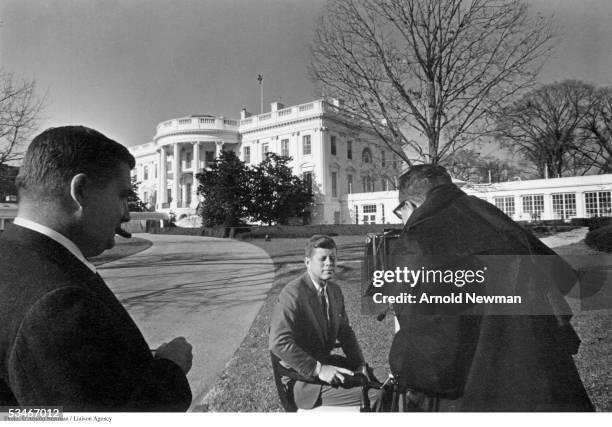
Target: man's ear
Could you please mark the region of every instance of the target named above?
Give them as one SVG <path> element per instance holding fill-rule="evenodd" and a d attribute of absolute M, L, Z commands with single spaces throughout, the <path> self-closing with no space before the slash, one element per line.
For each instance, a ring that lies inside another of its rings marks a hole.
<path fill-rule="evenodd" d="M 78 206 L 82 208 L 86 203 L 87 185 L 88 187 L 89 180 L 86 174 L 81 173 L 74 176 L 71 181 L 70 186 L 70 194 L 72 199 Z"/>
<path fill-rule="evenodd" d="M 305 266 L 308 268 L 310 264 L 310 260 L 311 261 L 309 257 L 305 257 L 304 260 Z"/>

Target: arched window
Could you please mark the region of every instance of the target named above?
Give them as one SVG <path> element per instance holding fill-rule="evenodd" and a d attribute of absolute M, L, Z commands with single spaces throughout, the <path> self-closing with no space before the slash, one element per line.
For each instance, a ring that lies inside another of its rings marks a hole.
<path fill-rule="evenodd" d="M 372 156 L 371 152 L 369 148 L 365 148 L 362 153 L 362 162 L 365 163 L 372 163 Z"/>

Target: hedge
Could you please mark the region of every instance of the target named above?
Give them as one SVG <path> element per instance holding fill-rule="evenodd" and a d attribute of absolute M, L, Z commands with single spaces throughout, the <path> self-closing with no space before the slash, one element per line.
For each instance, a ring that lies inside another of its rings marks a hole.
<path fill-rule="evenodd" d="M 588 223 L 589 231 L 595 230 L 602 227 L 612 225 L 612 217 L 593 217 L 588 220 Z"/>
<path fill-rule="evenodd" d="M 332 236 L 345 235 L 364 235 L 368 233 L 381 233 L 385 229 L 395 229 L 403 227 L 398 224 L 376 224 L 366 225 L 344 224 L 323 224 L 321 225 L 293 226 L 257 226 L 229 227 L 219 226 L 212 228 L 201 227 L 195 228 L 172 227 L 170 228 L 155 228 L 148 231 L 154 234 L 165 234 L 203 236 L 217 237 L 221 238 L 226 237 L 234 238 L 242 240 L 265 238 L 266 236 L 278 238 L 292 238 L 309 237 L 315 234 L 324 234 Z"/>
<path fill-rule="evenodd" d="M 593 249 L 604 252 L 612 252 L 612 225 L 607 225 L 595 229 L 588 232 L 585 239 L 586 244 Z"/>

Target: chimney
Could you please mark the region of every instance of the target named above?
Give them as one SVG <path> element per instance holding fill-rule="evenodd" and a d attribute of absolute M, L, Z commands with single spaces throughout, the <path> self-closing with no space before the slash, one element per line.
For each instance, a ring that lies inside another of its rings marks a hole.
<path fill-rule="evenodd" d="M 276 111 L 281 110 L 286 107 L 281 103 L 279 102 L 272 102 L 271 105 L 271 110 L 272 112 Z"/>
<path fill-rule="evenodd" d="M 332 105 L 333 105 L 337 107 L 342 108 L 344 105 L 344 100 L 339 98 L 332 98 Z"/>
<path fill-rule="evenodd" d="M 247 118 L 252 116 L 252 114 L 245 109 L 247 108 L 242 108 L 240 113 L 240 117 L 242 121 L 243 120 Z"/>

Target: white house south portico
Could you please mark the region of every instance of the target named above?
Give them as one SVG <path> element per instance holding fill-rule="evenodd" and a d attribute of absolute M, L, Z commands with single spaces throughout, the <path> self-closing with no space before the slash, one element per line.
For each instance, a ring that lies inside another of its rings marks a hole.
<path fill-rule="evenodd" d="M 138 159 L 136 170 L 137 179 L 140 183 L 139 193 L 144 202 L 150 204 L 160 211 L 171 211 L 179 215 L 193 212 L 198 203 L 196 174 L 211 164 L 218 156 L 221 150 L 235 151 L 239 141 L 237 121 L 208 115 L 191 115 L 191 116 L 164 121 L 158 125 L 153 142 L 132 147 L 132 152 Z"/>
<path fill-rule="evenodd" d="M 292 158 L 289 165 L 293 173 L 311 183 L 315 196 L 315 201 L 310 218 L 313 223 L 353 223 L 357 221 L 357 210 L 348 208 L 346 197 L 349 193 L 384 191 L 390 190 L 401 165 L 399 159 L 383 145 L 377 136 L 357 126 L 354 118 L 344 112 L 341 101 L 320 99 L 303 104 L 286 107 L 278 102 L 271 103 L 271 112 L 253 116 L 243 108 L 239 121 L 207 115 L 194 115 L 160 122 L 152 142 L 129 147 L 136 160 L 135 172 L 141 200 L 158 211 L 175 213 L 177 217 L 194 214 L 198 203 L 196 174 L 211 165 L 222 150 L 234 151 L 248 167 L 261 162 L 269 151 Z"/>

